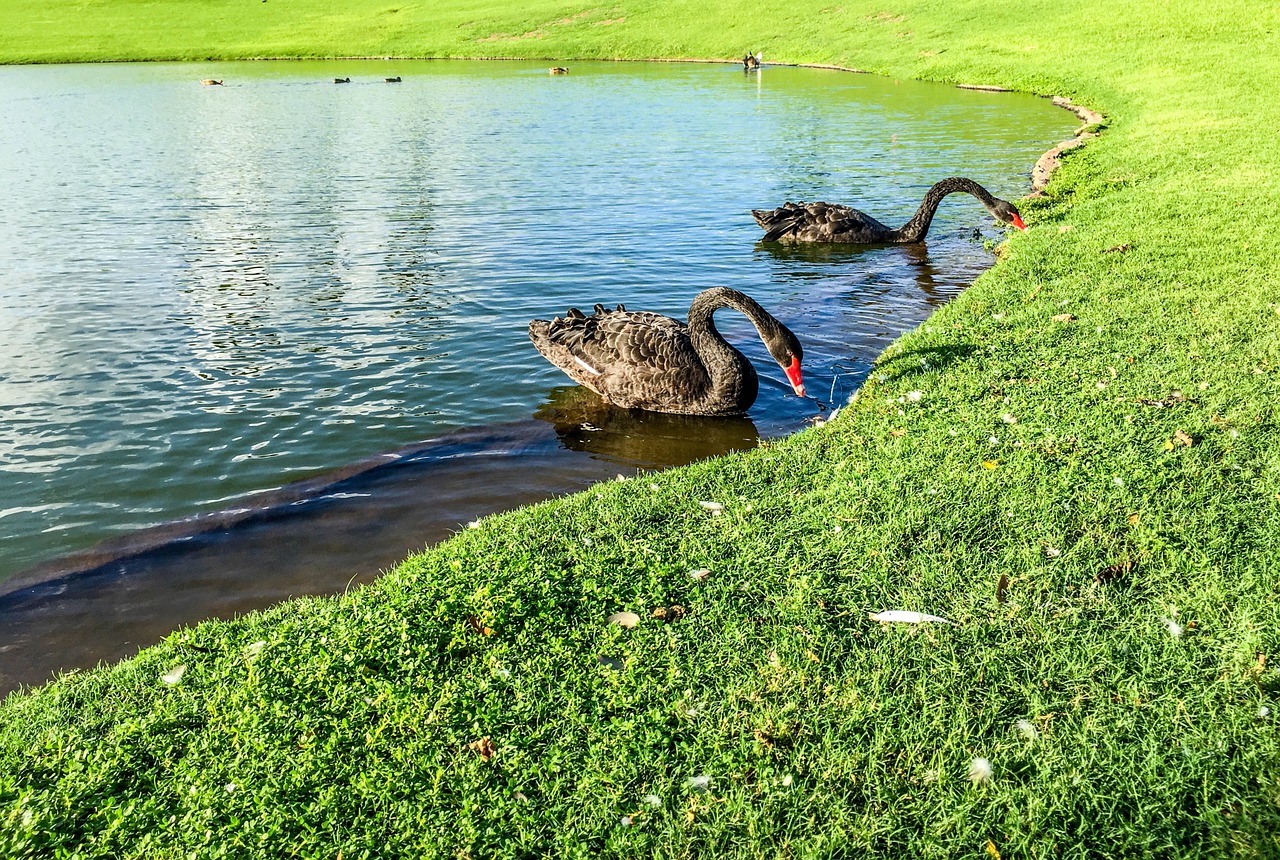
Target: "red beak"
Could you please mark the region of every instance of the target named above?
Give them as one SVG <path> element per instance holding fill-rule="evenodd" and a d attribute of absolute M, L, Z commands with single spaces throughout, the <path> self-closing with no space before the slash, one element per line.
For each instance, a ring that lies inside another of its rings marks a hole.
<path fill-rule="evenodd" d="M 1014 226 L 1021 230 L 1026 231 L 1028 228 L 1018 213 L 1014 213 L 1012 222 Z"/>
<path fill-rule="evenodd" d="M 796 395 L 801 397 L 805 396 L 805 389 L 803 384 L 800 363 L 799 359 L 794 357 L 789 367 L 784 368 L 785 372 Z"/>

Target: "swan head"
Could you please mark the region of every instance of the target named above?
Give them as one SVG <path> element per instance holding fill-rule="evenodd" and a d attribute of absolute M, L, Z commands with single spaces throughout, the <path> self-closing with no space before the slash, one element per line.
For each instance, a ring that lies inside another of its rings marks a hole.
<path fill-rule="evenodd" d="M 794 334 L 781 323 L 777 323 L 777 331 L 772 333 L 765 341 L 770 354 L 784 371 L 796 395 L 802 397 L 806 394 L 802 376 L 801 363 L 803 356 L 803 350 L 798 339 Z"/>
<path fill-rule="evenodd" d="M 1009 224 L 1021 230 L 1026 231 L 1027 227 L 1020 215 L 1019 211 L 1012 203 L 998 198 L 993 198 L 993 204 L 987 208 L 995 218 L 1002 223 Z"/>

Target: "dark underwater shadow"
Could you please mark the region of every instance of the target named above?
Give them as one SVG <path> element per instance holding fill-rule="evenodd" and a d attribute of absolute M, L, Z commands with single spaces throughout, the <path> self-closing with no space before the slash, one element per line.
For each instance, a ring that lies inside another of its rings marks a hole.
<path fill-rule="evenodd" d="M 922 292 L 928 305 L 935 307 L 946 302 L 954 292 L 954 281 L 945 277 L 931 258 L 926 243 L 865 245 L 822 243 L 781 243 L 756 241 L 755 249 L 780 264 L 787 278 L 803 280 L 830 277 L 833 269 L 860 273 L 872 283 L 911 284 Z"/>
<path fill-rule="evenodd" d="M 546 402 L 537 408 L 533 417 L 551 424 L 563 447 L 628 467 L 650 469 L 682 465 L 698 460 L 756 447 L 760 431 L 749 417 L 715 417 L 675 415 L 616 407 L 582 386 L 564 386 L 550 391 Z"/>

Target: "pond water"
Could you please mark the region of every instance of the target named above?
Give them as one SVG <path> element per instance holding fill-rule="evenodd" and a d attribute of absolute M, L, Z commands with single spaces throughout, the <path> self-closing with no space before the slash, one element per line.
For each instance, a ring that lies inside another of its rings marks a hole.
<path fill-rule="evenodd" d="M 0 357 L 0 688 L 133 651 L 180 623 L 237 612 L 294 594 L 329 592 L 370 576 L 476 516 L 608 478 L 751 446 L 757 437 L 787 433 L 855 390 L 878 352 L 989 267 L 1000 232 L 972 197 L 947 198 L 925 248 L 787 250 L 763 246 L 748 210 L 805 198 L 852 203 L 890 224 L 905 222 L 932 181 L 967 174 L 1008 200 L 1023 196 L 1034 159 L 1076 123 L 1045 100 L 813 69 L 658 63 L 571 63 L 569 75 L 549 76 L 545 62 L 328 61 L 306 62 L 0 67 Z M 790 326 L 804 342 L 809 400 L 795 397 L 746 320 L 724 311 L 716 322 L 762 369 L 762 393 L 746 420 L 663 419 L 610 410 L 574 387 L 527 342 L 527 321 L 604 301 L 683 317 L 696 292 L 718 284 L 744 290 Z M 65 651 L 109 618 L 119 622 L 82 653 Z M 210 597 L 179 612 L 174 603 L 205 580 Z"/>

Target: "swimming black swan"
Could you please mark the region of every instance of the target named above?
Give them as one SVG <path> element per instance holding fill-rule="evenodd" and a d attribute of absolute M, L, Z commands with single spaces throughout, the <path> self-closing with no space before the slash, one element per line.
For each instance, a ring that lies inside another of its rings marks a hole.
<path fill-rule="evenodd" d="M 578 383 L 594 391 L 617 406 L 669 413 L 708 415 L 735 415 L 744 413 L 755 401 L 758 391 L 758 376 L 748 359 L 721 337 L 712 320 L 714 311 L 725 306 L 741 312 L 751 320 L 775 361 L 783 368 L 796 394 L 804 397 L 801 369 L 802 347 L 794 334 L 750 297 L 730 288 L 718 287 L 701 292 L 691 304 L 687 324 L 655 313 L 627 311 L 621 304 L 612 312 L 597 304 L 591 317 L 572 307 L 564 319 L 534 320 L 529 325 L 529 338 L 542 355 Z"/>
<path fill-rule="evenodd" d="M 998 221 L 1026 230 L 1026 226 L 1015 205 L 993 196 L 977 183 L 967 178 L 953 177 L 938 182 L 930 188 L 913 218 L 899 229 L 891 229 L 861 211 L 846 206 L 821 202 L 794 204 L 789 202 L 774 210 L 751 210 L 755 220 L 767 232 L 761 241 L 790 243 L 813 242 L 867 244 L 920 242 L 924 240 L 936 211 L 943 198 L 951 193 L 966 192 L 976 197 Z"/>

